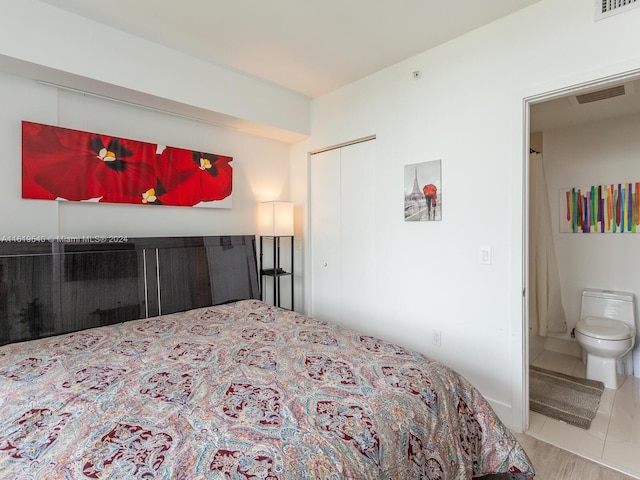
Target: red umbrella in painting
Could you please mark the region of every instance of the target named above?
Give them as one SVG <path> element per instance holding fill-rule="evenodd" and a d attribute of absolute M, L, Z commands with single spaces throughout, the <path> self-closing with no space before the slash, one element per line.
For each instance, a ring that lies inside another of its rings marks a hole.
<path fill-rule="evenodd" d="M 156 145 L 109 136 L 27 122 L 23 122 L 23 198 L 61 198 L 69 200 L 84 200 L 109 196 L 140 196 L 156 184 L 154 165 Z"/>
<path fill-rule="evenodd" d="M 430 219 L 435 213 L 435 208 L 437 204 L 437 187 L 432 184 L 428 184 L 423 187 L 423 193 L 426 201 L 427 211 Z"/>

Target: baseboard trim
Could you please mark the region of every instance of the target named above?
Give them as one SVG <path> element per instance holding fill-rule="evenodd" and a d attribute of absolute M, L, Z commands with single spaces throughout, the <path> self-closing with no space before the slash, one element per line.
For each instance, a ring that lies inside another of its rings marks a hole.
<path fill-rule="evenodd" d="M 570 340 L 547 336 L 544 342 L 544 350 L 567 354 L 578 358 L 582 358 L 582 350 L 579 344 L 576 340 Z"/>
<path fill-rule="evenodd" d="M 515 426 L 513 420 L 513 407 L 502 402 L 499 402 L 493 399 L 485 397 L 485 398 L 489 403 L 496 414 L 505 425 L 508 428 L 515 431 L 522 430 L 521 426 Z"/>

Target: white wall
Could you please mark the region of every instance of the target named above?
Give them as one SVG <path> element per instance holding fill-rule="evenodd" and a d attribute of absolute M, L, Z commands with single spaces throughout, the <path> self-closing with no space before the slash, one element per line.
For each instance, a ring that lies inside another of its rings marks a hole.
<path fill-rule="evenodd" d="M 525 401 L 524 386 L 526 331 L 523 327 L 524 250 L 523 231 L 524 224 L 523 191 L 526 151 L 525 99 L 639 67 L 640 9 L 594 22 L 593 2 L 582 0 L 544 0 L 531 7 L 313 101 L 311 138 L 294 146 L 292 153 L 292 193 L 305 221 L 308 152 L 372 134 L 377 135 L 376 196 L 377 290 L 371 297 L 371 318 L 384 324 L 381 336 L 445 361 L 466 376 L 487 396 L 505 422 L 518 430 L 523 427 Z M 442 159 L 443 221 L 405 224 L 402 213 L 403 165 Z M 493 265 L 480 265 L 479 256 L 481 246 L 492 247 Z M 431 346 L 431 329 L 442 330 L 442 347 Z M 423 71 L 420 80 L 412 79 L 413 70 Z M 307 250 L 303 254 L 306 268 L 309 261 Z"/>
<path fill-rule="evenodd" d="M 244 74 L 214 65 L 79 16 L 36 0 L 3 0 L 0 4 L 0 70 L 102 94 L 202 118 L 203 117 L 249 132 L 298 141 L 309 133 L 309 102 L 307 97 Z"/>
<path fill-rule="evenodd" d="M 142 236 L 242 234 L 254 234 L 257 230 L 257 202 L 278 199 L 289 200 L 289 146 L 284 143 L 203 123 L 107 100 L 56 89 L 26 78 L 0 72 L 0 143 L 2 147 L 0 185 L 0 236 L 44 235 L 49 236 L 113 235 Z M 162 206 L 149 208 L 137 205 L 101 204 L 31 200 L 21 198 L 21 120 L 26 120 L 138 140 L 232 156 L 233 178 L 232 209 Z"/>
<path fill-rule="evenodd" d="M 640 233 L 634 234 L 629 233 L 583 234 L 560 233 L 559 223 L 560 211 L 560 190 L 566 188 L 640 181 L 640 115 L 629 115 L 605 121 L 543 131 L 544 163 L 552 217 L 552 223 L 562 290 L 562 301 L 566 311 L 568 332 L 563 335 L 553 335 L 570 341 L 569 331 L 574 328 L 579 315 L 581 290 L 585 288 L 606 289 L 633 292 L 637 299 L 640 293 L 640 254 Z"/>

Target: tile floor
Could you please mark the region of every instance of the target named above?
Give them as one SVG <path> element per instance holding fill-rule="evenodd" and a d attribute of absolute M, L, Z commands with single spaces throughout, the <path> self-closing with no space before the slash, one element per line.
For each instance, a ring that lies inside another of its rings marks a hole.
<path fill-rule="evenodd" d="M 618 390 L 605 389 L 601 399 L 598 411 L 588 431 L 544 416 L 535 412 L 530 412 L 528 435 L 612 468 L 631 476 L 640 479 L 640 379 L 630 375 Z M 584 378 L 587 370 L 579 357 L 544 350 L 539 356 L 531 361 L 532 365 L 566 374 Z"/>

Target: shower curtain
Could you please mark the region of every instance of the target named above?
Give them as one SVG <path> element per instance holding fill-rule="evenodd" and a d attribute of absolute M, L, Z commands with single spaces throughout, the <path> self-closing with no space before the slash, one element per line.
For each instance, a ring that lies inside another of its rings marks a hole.
<path fill-rule="evenodd" d="M 567 331 L 566 316 L 561 301 L 561 289 L 552 233 L 549 200 L 544 172 L 542 155 L 538 153 L 530 153 L 530 196 L 529 203 L 530 209 L 529 232 L 529 324 L 532 332 L 545 337 L 548 332 L 563 333 Z"/>

